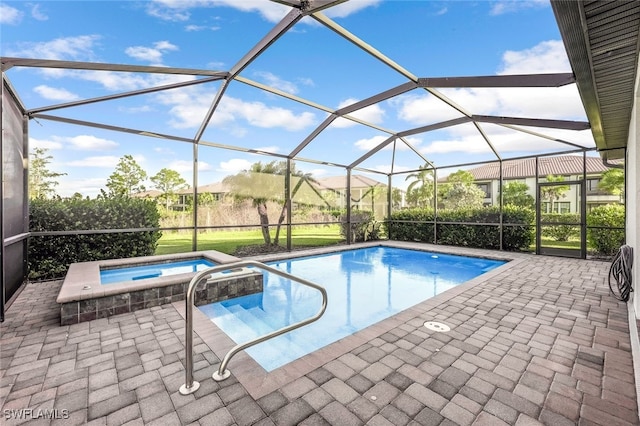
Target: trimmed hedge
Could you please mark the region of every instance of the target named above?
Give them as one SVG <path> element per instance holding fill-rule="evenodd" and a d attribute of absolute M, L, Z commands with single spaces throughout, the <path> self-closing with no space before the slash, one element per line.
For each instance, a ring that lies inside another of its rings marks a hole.
<path fill-rule="evenodd" d="M 122 197 L 117 198 L 30 200 L 30 232 L 147 228 L 158 228 L 160 217 L 154 200 Z M 50 279 L 63 277 L 71 263 L 109 259 L 153 255 L 162 232 L 156 231 L 139 232 L 113 233 L 78 235 L 32 236 L 29 245 L 29 279 L 34 280 Z"/>
<path fill-rule="evenodd" d="M 546 213 L 541 215 L 542 231 L 542 235 L 553 239 L 557 241 L 564 242 L 568 241 L 572 237 L 578 237 L 580 234 L 580 215 L 572 213 Z M 551 225 L 555 223 L 576 223 L 579 225 Z"/>
<path fill-rule="evenodd" d="M 614 255 L 617 251 L 625 242 L 625 209 L 624 205 L 618 204 L 609 204 L 607 205 L 599 206 L 592 209 L 587 215 L 587 238 L 589 246 L 594 250 L 596 254 L 608 256 Z M 624 229 L 593 229 L 588 227 L 618 227 Z"/>
<path fill-rule="evenodd" d="M 414 241 L 491 249 L 500 249 L 500 234 L 499 230 L 500 212 L 498 207 L 484 207 L 484 208 L 460 210 L 438 210 L 437 241 L 434 241 L 434 212 L 430 209 L 408 209 L 392 213 L 390 223 L 386 224 L 388 234 L 390 239 L 405 241 Z M 511 251 L 527 250 L 533 242 L 534 236 L 533 232 L 534 212 L 531 208 L 510 205 L 503 207 L 503 225 L 503 249 Z M 495 223 L 497 225 L 446 224 L 441 222 Z"/>

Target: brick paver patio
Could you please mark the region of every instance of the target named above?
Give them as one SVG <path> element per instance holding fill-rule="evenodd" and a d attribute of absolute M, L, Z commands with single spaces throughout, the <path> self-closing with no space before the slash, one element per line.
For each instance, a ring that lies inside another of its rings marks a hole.
<path fill-rule="evenodd" d="M 194 395 L 182 396 L 177 391 L 184 382 L 184 322 L 179 305 L 166 305 L 70 326 L 60 326 L 59 308 L 55 301 L 61 282 L 29 283 L 9 310 L 0 329 L 1 424 L 180 425 L 364 425 L 630 425 L 639 424 L 626 305 L 610 296 L 606 281 L 609 263 L 517 254 L 513 266 L 463 290 L 441 295 L 388 321 L 391 326 L 377 326 L 364 335 L 369 337 L 343 353 L 325 351 L 319 366 L 282 380 L 282 384 L 256 398 L 256 390 L 242 384 L 240 371 L 219 384 L 210 378 L 220 360 L 199 334 L 194 337 L 194 376 L 202 385 Z M 434 319 L 452 327 L 449 333 L 430 332 L 422 324 Z M 451 249 L 456 252 L 499 256 L 503 253 L 473 250 Z"/>

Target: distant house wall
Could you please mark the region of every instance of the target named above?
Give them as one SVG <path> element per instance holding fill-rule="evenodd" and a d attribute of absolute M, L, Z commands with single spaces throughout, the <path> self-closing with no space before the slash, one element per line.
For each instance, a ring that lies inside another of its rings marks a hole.
<path fill-rule="evenodd" d="M 597 182 L 601 179 L 602 173 L 596 174 L 587 174 L 587 187 L 586 191 L 587 211 L 596 205 L 620 202 L 620 196 L 609 194 L 601 190 L 597 186 Z M 569 190 L 565 193 L 565 197 L 555 201 L 553 205 L 543 206 L 542 211 L 552 212 L 567 213 L 575 213 L 579 212 L 579 199 L 580 185 L 570 185 Z M 484 198 L 484 204 L 490 206 L 495 206 L 499 205 L 500 188 L 498 179 L 492 180 L 480 180 L 475 182 L 488 196 Z M 535 198 L 536 196 L 536 181 L 535 177 L 525 177 L 527 178 L 507 179 L 502 180 L 504 186 L 511 182 L 520 182 L 524 183 L 529 187 L 528 194 Z M 582 180 L 582 175 L 569 175 L 564 177 L 565 181 L 578 181 Z M 538 182 L 545 182 L 546 177 L 541 175 Z M 540 202 L 545 203 L 546 201 L 541 199 Z"/>

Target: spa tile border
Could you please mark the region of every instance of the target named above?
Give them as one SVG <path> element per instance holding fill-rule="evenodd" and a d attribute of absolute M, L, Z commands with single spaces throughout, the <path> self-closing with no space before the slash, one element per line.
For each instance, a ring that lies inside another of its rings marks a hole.
<path fill-rule="evenodd" d="M 184 301 L 189 281 L 175 284 L 95 298 L 69 302 L 61 304 L 61 325 L 69 325 L 136 311 L 179 301 Z M 250 272 L 243 275 L 233 276 L 227 279 L 203 282 L 194 292 L 194 301 L 197 306 L 262 292 L 263 288 L 263 274 L 256 272 Z"/>

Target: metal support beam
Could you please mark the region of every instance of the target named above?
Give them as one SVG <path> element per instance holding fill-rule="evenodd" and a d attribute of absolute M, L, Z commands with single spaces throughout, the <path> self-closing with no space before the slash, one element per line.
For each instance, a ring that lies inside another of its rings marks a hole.
<path fill-rule="evenodd" d="M 12 67 L 27 67 L 44 68 L 65 69 L 86 70 L 103 71 L 124 72 L 141 73 L 164 74 L 176 74 L 196 76 L 215 76 L 225 78 L 228 74 L 227 72 L 210 70 L 155 66 L 147 66 L 120 64 L 68 61 L 40 59 L 30 59 L 10 57 L 2 57 L 1 60 L 3 72 Z"/>
<path fill-rule="evenodd" d="M 477 122 L 473 122 L 474 125 L 485 141 L 493 152 L 495 156 L 496 156 L 498 160 L 501 160 L 501 157 L 490 140 L 488 136 Z"/>
<path fill-rule="evenodd" d="M 481 115 L 473 115 L 472 118 L 474 121 L 481 122 L 499 124 L 511 124 L 534 127 L 540 127 L 561 129 L 570 130 L 586 130 L 590 128 L 589 122 L 565 120 L 543 119 L 524 118 L 512 117 L 489 116 Z"/>
<path fill-rule="evenodd" d="M 230 79 L 234 78 L 245 68 L 289 29 L 293 26 L 303 17 L 303 13 L 298 9 L 293 9 L 278 23 L 248 52 L 234 65 L 229 74 Z"/>
<path fill-rule="evenodd" d="M 418 78 L 418 86 L 424 88 L 430 87 L 439 88 L 500 88 L 511 87 L 515 88 L 524 87 L 559 87 L 575 83 L 575 76 L 571 73 L 557 73 L 553 74 L 538 74 L 516 75 L 502 75 L 459 77 Z"/>
<path fill-rule="evenodd" d="M 66 123 L 89 127 L 125 133 L 136 134 L 136 135 L 145 136 L 190 143 L 194 143 L 193 139 L 144 131 L 145 130 L 127 128 L 80 120 L 43 114 L 31 114 L 29 118 L 36 119 L 40 119 Z"/>
<path fill-rule="evenodd" d="M 296 157 L 298 153 L 299 153 L 314 139 L 326 128 L 338 117 L 334 114 L 331 114 L 308 136 L 288 155 L 292 158 Z"/>
<path fill-rule="evenodd" d="M 336 114 L 340 116 L 351 113 L 401 94 L 405 93 L 417 87 L 417 85 L 413 82 L 408 82 L 382 92 L 378 94 L 335 111 Z"/>
<path fill-rule="evenodd" d="M 457 125 L 466 123 L 472 121 L 471 118 L 465 116 L 450 120 L 442 122 L 416 128 L 400 132 L 396 135 L 399 137 L 403 137 L 412 135 L 441 129 Z"/>
<path fill-rule="evenodd" d="M 91 98 L 83 100 L 48 106 L 46 107 L 35 108 L 27 111 L 28 114 L 44 112 L 65 108 L 89 104 L 117 99 L 139 95 L 157 92 L 177 88 L 190 86 L 220 80 L 224 78 L 223 76 L 217 76 L 166 85 L 149 88 L 100 97 Z"/>
<path fill-rule="evenodd" d="M 230 80 L 224 80 L 222 84 L 218 89 L 215 96 L 213 101 L 210 106 L 195 136 L 194 135 L 194 139 L 197 143 L 201 139 L 207 127 L 209 122 L 221 100 L 223 95 L 228 87 Z"/>
<path fill-rule="evenodd" d="M 381 143 L 353 162 L 347 167 L 350 169 L 355 167 L 359 164 L 372 156 L 387 146 L 391 142 L 396 139 L 397 135 L 392 135 L 386 139 Z"/>

